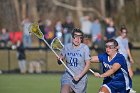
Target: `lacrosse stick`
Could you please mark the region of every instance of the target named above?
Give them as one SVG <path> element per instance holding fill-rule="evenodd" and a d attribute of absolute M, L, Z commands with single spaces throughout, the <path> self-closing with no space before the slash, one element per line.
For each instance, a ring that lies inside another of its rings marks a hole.
<path fill-rule="evenodd" d="M 32 33 L 40 39 L 42 39 L 47 45 L 56 56 L 57 57 L 59 58 L 58 54 L 55 52 L 45 39 L 43 34 L 39 28 L 38 22 L 35 21 L 35 22 L 30 25 L 28 29 L 30 34 L 31 33 Z M 74 77 L 74 73 L 66 66 L 64 62 L 60 59 L 60 60 L 65 67 L 72 76 Z"/>
<path fill-rule="evenodd" d="M 56 37 L 52 40 L 51 45 L 52 49 L 53 49 L 56 50 L 54 49 L 61 51 L 64 46 L 61 42 L 60 39 L 59 39 Z M 94 74 L 95 72 L 91 69 L 88 70 Z"/>

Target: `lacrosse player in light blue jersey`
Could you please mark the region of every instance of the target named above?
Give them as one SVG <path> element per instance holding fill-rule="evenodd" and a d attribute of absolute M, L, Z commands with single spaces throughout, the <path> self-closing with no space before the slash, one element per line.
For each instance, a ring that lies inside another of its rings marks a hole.
<path fill-rule="evenodd" d="M 125 26 L 122 26 L 120 30 L 120 34 L 116 39 L 117 43 L 118 41 L 119 47 L 119 53 L 123 55 L 124 56 L 126 60 L 129 73 L 129 74 L 132 79 L 133 75 L 132 65 L 134 62 L 133 57 L 132 57 L 128 43 L 129 41 L 127 37 L 128 30 L 127 29 Z M 131 88 L 130 92 L 132 93 L 136 93 L 136 91 Z M 130 60 L 128 58 L 129 56 Z"/>
<path fill-rule="evenodd" d="M 70 43 L 64 46 L 64 47 L 61 52 L 59 60 L 60 59 L 64 59 L 66 60 L 66 64 L 69 69 L 74 73 L 74 76 L 72 76 L 66 69 L 61 79 L 61 93 L 86 93 L 87 81 L 87 77 L 86 72 L 89 70 L 90 66 L 90 51 L 87 45 L 86 45 L 82 43 L 83 39 L 83 34 L 81 30 L 79 29 L 73 29 L 72 36 L 72 43 Z M 73 80 L 77 82 L 78 83 L 74 83 Z"/>

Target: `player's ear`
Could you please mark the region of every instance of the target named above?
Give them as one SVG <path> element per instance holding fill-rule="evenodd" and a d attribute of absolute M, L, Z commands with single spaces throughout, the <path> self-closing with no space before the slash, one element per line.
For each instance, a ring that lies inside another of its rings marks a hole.
<path fill-rule="evenodd" d="M 118 50 L 119 48 L 119 46 L 114 47 Z"/>

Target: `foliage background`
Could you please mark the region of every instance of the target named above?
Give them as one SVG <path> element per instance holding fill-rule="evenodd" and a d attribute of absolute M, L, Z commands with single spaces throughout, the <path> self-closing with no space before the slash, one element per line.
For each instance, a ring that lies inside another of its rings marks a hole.
<path fill-rule="evenodd" d="M 22 31 L 21 22 L 24 19 L 22 18 L 28 17 L 32 19 L 33 21 L 36 17 L 40 18 L 45 21 L 48 18 L 53 19 L 54 24 L 55 22 L 55 21 L 59 19 L 63 21 L 65 20 L 66 16 L 70 15 L 72 16 L 77 27 L 80 27 L 79 19 L 80 15 L 77 13 L 79 12 L 83 15 L 89 15 L 93 18 L 97 16 L 101 19 L 103 18 L 101 17 L 111 17 L 115 20 L 115 24 L 118 29 L 121 26 L 119 25 L 125 24 L 129 31 L 129 35 L 130 41 L 137 42 L 139 42 L 140 41 L 139 37 L 140 37 L 139 29 L 140 31 L 140 1 L 138 0 L 0 0 L 0 29 L 3 27 L 5 27 L 9 29 L 9 31 Z M 63 5 L 59 5 L 58 3 L 70 6 L 70 7 L 74 7 L 74 9 L 70 9 L 69 7 L 64 7 Z M 76 10 L 76 9 L 79 3 L 81 6 L 80 10 Z M 90 8 L 91 10 L 86 9 L 85 11 L 81 11 L 82 9 L 83 8 Z M 90 11 L 94 9 L 97 12 L 93 11 Z M 98 14 L 99 12 L 99 16 Z"/>

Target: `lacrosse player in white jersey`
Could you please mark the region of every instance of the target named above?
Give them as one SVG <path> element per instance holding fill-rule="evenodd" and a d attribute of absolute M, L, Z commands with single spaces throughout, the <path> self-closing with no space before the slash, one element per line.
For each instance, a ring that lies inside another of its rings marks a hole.
<path fill-rule="evenodd" d="M 72 35 L 72 43 L 70 43 L 66 45 L 65 45 L 60 54 L 60 58 L 57 59 L 64 59 L 66 60 L 66 64 L 69 69 L 74 73 L 74 76 L 72 76 L 66 69 L 61 79 L 61 93 L 86 93 L 87 83 L 87 77 L 86 72 L 89 70 L 90 66 L 90 51 L 88 46 L 82 43 L 83 41 L 83 34 L 81 30 L 75 28 L 74 30 L 73 28 Z M 76 82 L 73 82 L 74 81 Z"/>

